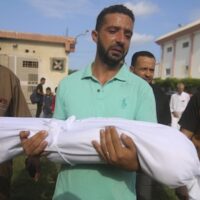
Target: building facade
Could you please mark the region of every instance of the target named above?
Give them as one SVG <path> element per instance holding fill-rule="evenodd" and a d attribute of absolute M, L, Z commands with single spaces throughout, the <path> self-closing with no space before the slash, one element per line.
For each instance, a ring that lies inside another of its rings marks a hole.
<path fill-rule="evenodd" d="M 164 78 L 170 77 L 171 78 L 200 78 L 200 20 L 199 20 L 184 26 L 181 26 L 176 30 L 160 37 L 156 41 L 157 44 L 161 46 L 161 59 L 159 67 L 159 77 Z"/>
<path fill-rule="evenodd" d="M 51 87 L 52 91 L 58 86 L 60 80 L 65 77 L 68 73 L 68 57 L 69 53 L 74 52 L 75 44 L 75 39 L 70 37 L 58 36 L 35 34 L 4 31 L 0 31 L 0 64 L 5 66 L 11 69 L 17 76 L 20 80 L 23 92 L 27 101 L 30 109 L 34 114 L 35 110 L 35 105 L 31 105 L 29 97 L 33 90 L 37 85 L 40 81 L 41 76 L 46 78 L 46 82 L 44 86 L 44 90 L 47 87 Z"/>

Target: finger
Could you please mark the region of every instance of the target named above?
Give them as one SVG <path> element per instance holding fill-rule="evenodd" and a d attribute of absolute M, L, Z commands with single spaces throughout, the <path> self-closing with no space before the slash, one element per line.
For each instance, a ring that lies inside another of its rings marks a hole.
<path fill-rule="evenodd" d="M 30 155 L 39 155 L 43 153 L 45 148 L 46 148 L 48 144 L 47 141 L 43 140 L 46 138 L 44 137 L 42 137 L 36 140 L 31 144 L 30 148 L 31 152 L 30 150 Z"/>
<path fill-rule="evenodd" d="M 135 150 L 136 148 L 136 146 L 134 142 L 131 137 L 128 136 L 124 134 L 122 134 L 121 137 L 122 143 L 123 141 L 124 146 L 131 150 Z"/>
<path fill-rule="evenodd" d="M 106 141 L 107 149 L 109 153 L 109 155 L 112 160 L 116 158 L 116 153 L 115 146 L 118 141 L 119 143 L 119 137 L 117 132 L 115 128 L 113 127 L 108 127 L 107 126 L 105 135 Z"/>
<path fill-rule="evenodd" d="M 41 131 L 39 132 L 35 135 L 28 139 L 22 141 L 22 145 L 24 149 L 26 154 L 31 156 L 36 155 L 37 155 L 43 152 L 47 145 L 47 141 L 46 143 L 45 139 L 47 136 L 48 135 L 46 131 Z"/>
<path fill-rule="evenodd" d="M 105 157 L 100 145 L 97 141 L 92 141 L 92 144 L 96 151 L 99 155 L 101 158 L 102 159 L 106 161 L 106 157 Z"/>
<path fill-rule="evenodd" d="M 34 156 L 41 155 L 44 151 L 48 144 L 46 141 L 43 141 L 39 144 L 40 145 L 35 148 L 32 148 L 35 150 L 28 151 L 28 155 Z"/>
<path fill-rule="evenodd" d="M 110 131 L 111 135 L 111 139 L 112 141 L 110 149 L 111 147 L 112 149 L 112 151 L 116 153 L 114 154 L 118 157 L 120 157 L 120 156 L 122 153 L 122 145 L 121 140 L 116 129 L 117 128 L 111 127 L 111 133 Z"/>
<path fill-rule="evenodd" d="M 134 142 L 131 137 L 128 136 L 124 134 L 122 134 L 121 137 L 121 141 L 123 142 L 124 146 L 125 149 L 129 151 L 130 154 L 131 152 L 132 160 L 133 161 L 135 161 L 132 164 L 131 170 L 135 169 L 134 170 L 134 171 L 137 170 L 141 169 L 139 159 L 138 160 L 137 148 Z"/>
<path fill-rule="evenodd" d="M 27 139 L 30 134 L 30 132 L 28 131 L 21 131 L 19 134 L 21 142 L 22 141 L 23 141 Z"/>
<path fill-rule="evenodd" d="M 112 152 L 109 152 L 108 147 L 109 145 L 108 136 L 110 131 L 108 127 L 106 127 L 105 130 L 100 130 L 100 141 L 102 153 L 104 154 L 104 158 L 105 157 L 107 162 L 110 162 L 110 153 Z"/>

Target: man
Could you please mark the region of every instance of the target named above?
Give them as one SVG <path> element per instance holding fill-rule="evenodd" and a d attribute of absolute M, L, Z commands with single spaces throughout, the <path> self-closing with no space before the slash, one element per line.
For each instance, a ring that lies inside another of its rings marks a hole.
<path fill-rule="evenodd" d="M 148 51 L 140 51 L 133 54 L 131 63 L 130 70 L 135 74 L 142 78 L 149 83 L 151 87 L 152 87 L 156 102 L 156 108 L 158 124 L 159 123 L 166 125 L 171 125 L 171 115 L 169 106 L 169 102 L 167 97 L 161 89 L 153 83 L 154 74 L 156 62 L 155 56 L 150 52 Z"/>
<path fill-rule="evenodd" d="M 170 103 L 170 108 L 172 116 L 172 126 L 179 129 L 178 122 L 189 101 L 190 99 L 190 97 L 188 93 L 184 92 L 184 88 L 185 88 L 184 84 L 181 82 L 177 84 L 177 92 L 171 96 Z"/>
<path fill-rule="evenodd" d="M 197 148 L 199 156 L 200 158 L 200 153 L 198 145 L 199 144 L 200 128 L 200 91 L 198 91 L 192 96 L 185 110 L 182 115 L 181 119 L 179 120 L 180 130 L 190 139 L 191 139 Z"/>
<path fill-rule="evenodd" d="M 44 95 L 43 102 L 43 117 L 46 118 L 51 118 L 53 113 L 52 110 L 53 96 L 53 92 L 52 94 L 51 89 L 52 88 L 48 87 L 46 89 L 46 94 Z"/>
<path fill-rule="evenodd" d="M 0 65 L 0 116 L 18 117 L 22 117 L 31 116 L 31 115 L 21 89 L 20 82 L 13 72 L 9 70 L 9 69 L 5 67 Z M 0 199 L 3 200 L 7 200 L 9 199 L 10 187 L 12 172 L 12 161 L 9 161 L 2 164 L 0 164 Z"/>
<path fill-rule="evenodd" d="M 97 18 L 96 27 L 92 32 L 92 38 L 97 46 L 96 55 L 93 63 L 83 70 L 76 72 L 62 80 L 58 88 L 56 98 L 56 105 L 54 113 L 54 117 L 60 119 L 65 119 L 74 114 L 79 119 L 91 117 L 122 117 L 127 119 L 131 119 L 147 121 L 156 121 L 155 104 L 153 94 L 148 84 L 136 76 L 131 74 L 125 65 L 123 65 L 125 57 L 128 51 L 132 35 L 134 20 L 134 15 L 129 9 L 122 5 L 113 5 L 102 10 Z M 135 194 L 135 174 L 129 171 L 134 171 L 139 168 L 136 153 L 136 149 L 132 140 L 128 137 L 119 138 L 114 128 L 107 128 L 105 132 L 101 132 L 101 146 L 97 143 L 92 143 L 99 153 L 110 165 L 80 165 L 71 167 L 67 166 L 63 166 L 61 171 L 58 176 L 57 182 L 53 199 L 58 200 L 66 199 L 71 200 L 79 199 L 84 200 L 101 200 L 99 199 L 119 200 L 123 199 L 130 200 L 136 199 Z M 21 134 L 22 144 L 27 154 L 32 155 L 36 155 L 42 152 L 47 144 L 44 140 L 46 133 L 40 132 L 28 140 L 25 133 Z"/>
<path fill-rule="evenodd" d="M 40 84 L 37 85 L 36 90 L 37 94 L 39 98 L 39 102 L 37 102 L 37 104 L 36 117 L 40 117 L 41 111 L 42 113 L 43 99 L 44 94 L 43 90 L 43 86 L 45 83 L 46 80 L 43 76 L 40 80 Z"/>
<path fill-rule="evenodd" d="M 157 121 L 162 124 L 169 125 L 171 124 L 171 115 L 169 105 L 169 101 L 168 103 L 167 97 L 161 89 L 153 84 L 152 85 L 153 80 L 156 62 L 155 56 L 150 52 L 146 51 L 140 51 L 133 54 L 131 62 L 130 70 L 135 74 L 142 78 L 149 83 L 153 90 L 156 102 Z M 159 191 L 161 191 L 161 185 L 154 181 L 146 175 L 142 173 L 138 173 L 137 175 L 136 188 L 137 196 L 137 200 L 148 200 L 153 199 L 155 200 L 153 193 L 155 194 Z"/>
<path fill-rule="evenodd" d="M 194 144 L 197 150 L 200 159 L 200 91 L 196 92 L 191 98 L 178 123 L 179 123 L 181 132 L 183 132 Z M 186 187 L 181 187 L 175 190 L 178 197 L 185 200 L 189 199 Z"/>

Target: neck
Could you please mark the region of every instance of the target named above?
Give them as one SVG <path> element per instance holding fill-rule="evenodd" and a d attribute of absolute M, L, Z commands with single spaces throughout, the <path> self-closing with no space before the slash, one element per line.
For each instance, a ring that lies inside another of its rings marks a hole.
<path fill-rule="evenodd" d="M 96 59 L 94 63 L 92 65 L 92 72 L 93 76 L 95 76 L 99 82 L 103 85 L 108 81 L 112 79 L 118 72 L 120 69 L 122 65 L 122 63 L 117 64 L 119 65 L 114 66 L 110 66 Z"/>
<path fill-rule="evenodd" d="M 178 91 L 178 94 L 181 95 L 183 91 Z"/>

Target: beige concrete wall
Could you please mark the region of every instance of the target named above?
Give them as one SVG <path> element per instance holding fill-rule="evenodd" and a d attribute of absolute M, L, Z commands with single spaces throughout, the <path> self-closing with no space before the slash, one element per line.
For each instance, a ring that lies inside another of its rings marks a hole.
<path fill-rule="evenodd" d="M 200 78 L 200 30 L 198 33 L 197 31 L 195 35 L 194 36 L 194 43 L 193 52 L 194 52 L 192 57 L 192 61 L 191 65 L 192 67 L 191 71 L 192 77 L 196 78 Z"/>
<path fill-rule="evenodd" d="M 190 76 L 191 74 L 191 78 L 199 78 L 200 76 L 200 64 L 199 60 L 200 56 L 200 31 L 196 31 L 195 33 L 194 31 L 193 47 L 192 45 L 191 34 L 193 33 L 189 33 L 181 37 L 174 38 L 173 41 L 168 41 L 163 44 L 164 48 L 163 49 L 163 61 L 161 64 L 163 65 L 163 69 L 162 78 L 166 78 L 166 71 L 167 67 L 172 69 L 173 65 L 173 51 L 175 50 L 175 57 L 174 76 L 172 77 L 179 78 L 186 78 Z M 189 46 L 185 48 L 183 48 L 183 43 L 185 42 L 189 42 Z M 167 52 L 167 48 L 170 46 L 173 48 L 171 52 Z M 190 54 L 192 51 L 191 62 L 191 73 L 190 70 Z M 174 49 L 173 44 L 174 40 L 176 44 L 176 48 Z"/>
<path fill-rule="evenodd" d="M 44 90 L 47 87 L 51 87 L 52 91 L 57 87 L 61 79 L 67 76 L 68 70 L 68 55 L 66 55 L 64 44 L 47 43 L 39 42 L 13 41 L 15 40 L 4 40 L 0 39 L 0 64 L 4 65 L 10 68 L 19 78 L 21 82 L 22 89 L 26 98 L 28 103 L 30 103 L 29 97 L 30 95 L 30 87 L 28 90 L 28 86 L 34 86 L 38 85 L 35 83 L 30 83 L 28 80 L 28 76 L 31 74 L 38 74 L 38 83 L 41 77 L 46 77 L 46 82 L 44 86 Z M 63 71 L 58 71 L 52 70 L 52 58 L 63 59 L 65 60 L 65 66 Z M 28 61 L 34 61 L 38 62 L 38 68 L 23 68 L 23 60 Z M 33 110 L 33 114 L 35 111 L 35 105 L 30 105 L 31 110 Z"/>
<path fill-rule="evenodd" d="M 189 77 L 189 73 L 188 69 L 189 63 L 189 59 L 191 47 L 191 43 L 190 36 L 188 35 L 177 39 L 176 52 L 176 59 L 174 77 L 179 78 L 185 78 Z M 189 46 L 185 48 L 183 48 L 183 43 L 184 43 L 187 42 L 189 43 Z"/>
<path fill-rule="evenodd" d="M 162 67 L 163 65 L 162 72 L 162 78 L 166 78 L 171 76 L 172 72 L 173 62 L 173 54 L 175 50 L 173 44 L 172 40 L 171 42 L 168 42 L 165 44 L 163 49 L 164 53 Z M 171 72 L 170 75 L 167 75 L 166 70 L 169 69 L 170 69 Z M 167 51 L 168 48 L 172 48 L 172 51 L 170 52 Z"/>

